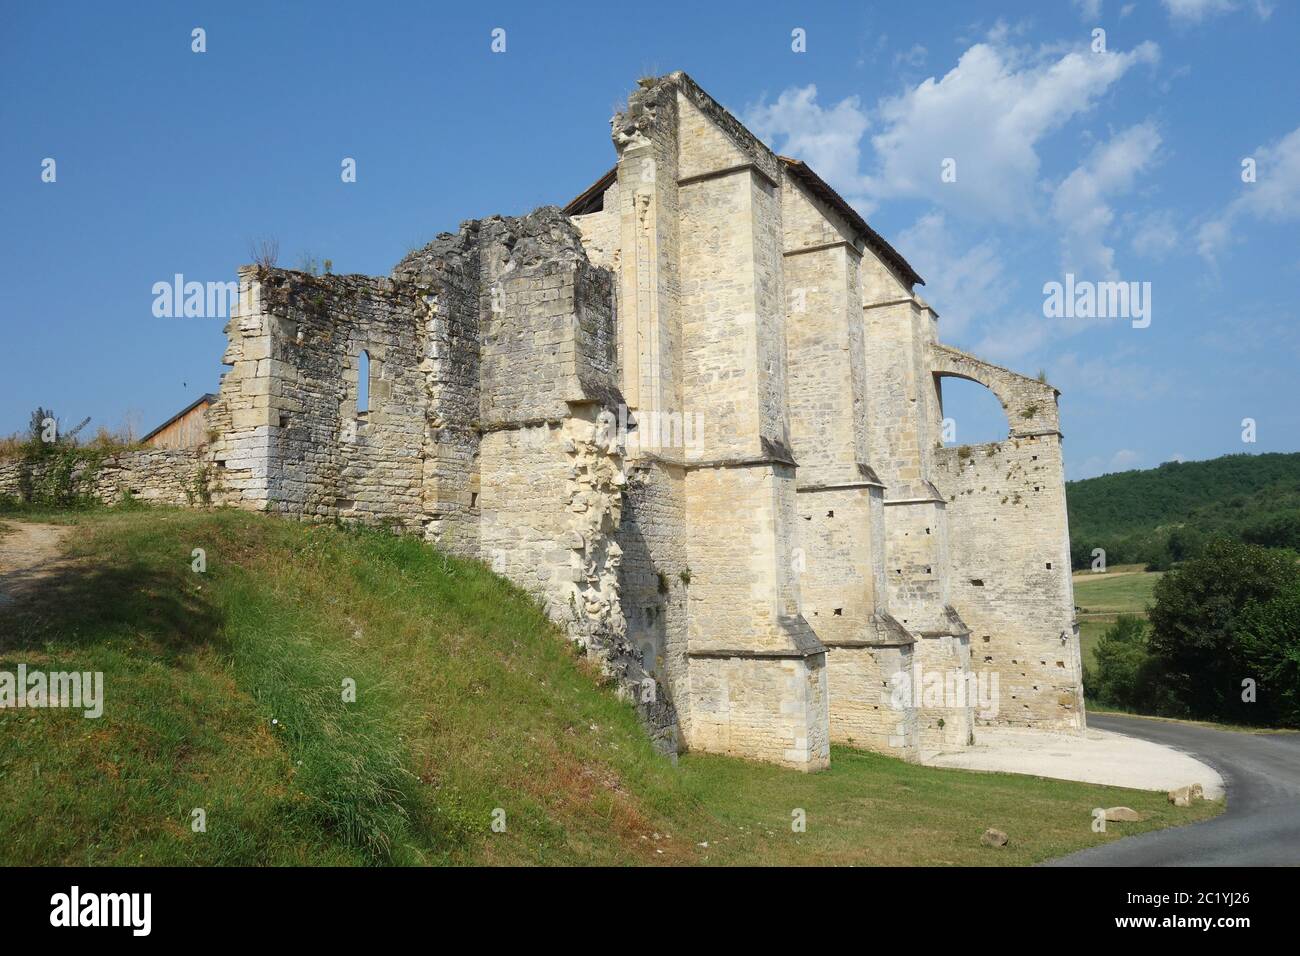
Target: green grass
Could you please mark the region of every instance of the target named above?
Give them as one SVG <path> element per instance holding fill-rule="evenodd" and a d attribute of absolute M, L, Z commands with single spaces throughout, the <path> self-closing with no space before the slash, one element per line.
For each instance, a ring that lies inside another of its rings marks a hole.
<path fill-rule="evenodd" d="M 1084 661 L 1092 667 L 1095 663 L 1093 653 L 1098 639 L 1120 614 L 1131 614 L 1144 618 L 1156 583 L 1163 572 L 1144 572 L 1141 565 L 1113 567 L 1106 573 L 1078 572 L 1073 576 L 1074 600 L 1078 609 L 1081 651 Z"/>
<path fill-rule="evenodd" d="M 1105 613 L 1115 615 L 1122 613 L 1143 613 L 1150 602 L 1156 582 L 1164 575 L 1160 572 L 1128 571 L 1117 570 L 1106 574 L 1081 573 L 1074 577 L 1075 602 L 1080 608 L 1082 613 Z"/>
<path fill-rule="evenodd" d="M 1024 864 L 1159 826 L 1188 822 L 1220 812 L 1220 802 L 1172 809 L 1163 795 L 1028 777 L 925 768 L 883 756 L 836 747 L 830 771 L 811 775 L 717 756 L 685 755 L 676 766 L 653 752 L 630 707 L 618 700 L 524 594 L 477 564 L 445 557 L 414 540 L 231 512 L 138 508 L 41 516 L 77 525 L 70 539 L 75 571 L 45 583 L 35 597 L 0 611 L 0 671 L 28 666 L 105 672 L 105 713 L 96 721 L 68 711 L 0 710 L 0 864 Z M 1148 821 L 1091 833 L 1091 809 L 1122 804 L 1148 814 Z M 979 836 L 989 825 L 1008 831 L 1012 843 L 1001 851 L 980 846 Z M 191 571 L 191 551 L 206 549 L 207 572 Z M 206 810 L 207 833 L 190 830 L 193 809 Z M 807 812 L 806 833 L 790 828 L 796 808 Z M 356 703 L 341 699 L 344 679 L 356 681 Z M 492 831 L 493 810 L 505 810 L 506 831 Z"/>

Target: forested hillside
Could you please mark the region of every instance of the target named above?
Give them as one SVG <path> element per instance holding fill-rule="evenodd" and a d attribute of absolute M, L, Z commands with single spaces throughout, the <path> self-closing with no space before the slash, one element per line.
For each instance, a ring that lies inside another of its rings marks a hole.
<path fill-rule="evenodd" d="M 1108 565 L 1142 562 L 1157 570 L 1200 553 L 1207 539 L 1218 534 L 1260 545 L 1300 549 L 1300 453 L 1238 454 L 1201 462 L 1167 462 L 1154 469 L 1124 472 L 1066 483 L 1073 567 L 1089 567 L 1094 548 L 1104 548 Z"/>

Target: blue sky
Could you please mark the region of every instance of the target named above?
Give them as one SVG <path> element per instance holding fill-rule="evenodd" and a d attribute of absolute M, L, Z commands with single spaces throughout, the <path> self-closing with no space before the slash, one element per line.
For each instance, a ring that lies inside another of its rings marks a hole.
<path fill-rule="evenodd" d="M 1300 450 L 1300 304 L 1300 5 L 1278 0 L 1046 0 L 999 4 L 661 4 L 659 15 L 616 4 L 147 3 L 10 5 L 0 27 L 0 434 L 21 430 L 34 405 L 52 406 L 63 420 L 147 430 L 219 383 L 222 319 L 154 318 L 152 286 L 179 273 L 198 282 L 230 280 L 258 237 L 276 237 L 282 265 L 296 266 L 303 255 L 332 259 L 335 271 L 385 274 L 405 252 L 465 219 L 567 202 L 614 162 L 607 120 L 641 75 L 684 69 L 781 152 L 805 158 L 917 266 L 946 341 L 1032 375 L 1042 368 L 1061 391 L 1069 477 L 1231 453 Z M 1072 272 L 1080 279 L 1151 282 L 1151 326 L 1139 329 L 1123 318 L 1082 322 L 1043 317 L 1043 285 Z M 971 384 L 948 392 L 959 441 L 984 441 L 1006 428 L 993 399 Z M 357 182 L 340 181 L 342 158 L 356 158 Z M 193 28 L 206 30 L 207 53 L 191 52 Z M 1257 442 L 1242 443 L 1242 418 L 1256 420 Z M 491 52 L 491 30 L 506 30 L 506 52 Z M 41 182 L 43 159 L 56 160 L 57 181 Z M 940 181 L 942 160 L 955 159 L 956 182 Z M 1256 160 L 1256 182 L 1241 181 L 1244 158 Z M 793 29 L 806 30 L 806 53 L 792 51 Z M 1094 27 L 1106 30 L 1104 54 L 1092 50 Z"/>

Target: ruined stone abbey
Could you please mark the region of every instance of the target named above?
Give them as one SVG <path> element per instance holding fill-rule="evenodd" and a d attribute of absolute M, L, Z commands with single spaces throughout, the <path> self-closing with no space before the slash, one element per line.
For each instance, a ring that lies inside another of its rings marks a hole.
<path fill-rule="evenodd" d="M 922 278 L 806 164 L 774 154 L 684 73 L 643 80 L 611 125 L 617 165 L 565 208 L 468 222 L 403 258 L 388 277 L 319 275 L 251 265 L 240 270 L 241 306 L 229 321 L 224 373 L 201 448 L 123 455 L 97 478 L 100 494 L 185 503 L 197 472 L 215 502 L 293 516 L 390 524 L 456 554 L 478 558 L 536 596 L 636 702 L 660 747 L 732 754 L 808 770 L 828 766 L 832 741 L 917 759 L 921 752 L 969 746 L 983 723 L 1082 731 L 1084 715 L 1070 567 L 1057 391 L 938 342 L 937 315 L 915 291 Z M 1011 433 L 996 444 L 944 447 L 941 381 L 952 376 L 986 385 L 1006 409 Z M 975 683 L 994 688 L 995 707 L 968 692 Z"/>

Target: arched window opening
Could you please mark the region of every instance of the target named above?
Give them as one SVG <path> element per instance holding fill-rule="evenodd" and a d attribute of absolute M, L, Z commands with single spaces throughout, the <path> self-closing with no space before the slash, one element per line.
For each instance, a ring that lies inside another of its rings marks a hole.
<path fill-rule="evenodd" d="M 1004 441 L 1010 434 L 1010 422 L 998 399 L 991 390 L 980 383 L 952 376 L 939 376 L 936 383 L 940 396 L 943 422 L 942 437 L 945 445 L 954 446 L 969 445 Z"/>

